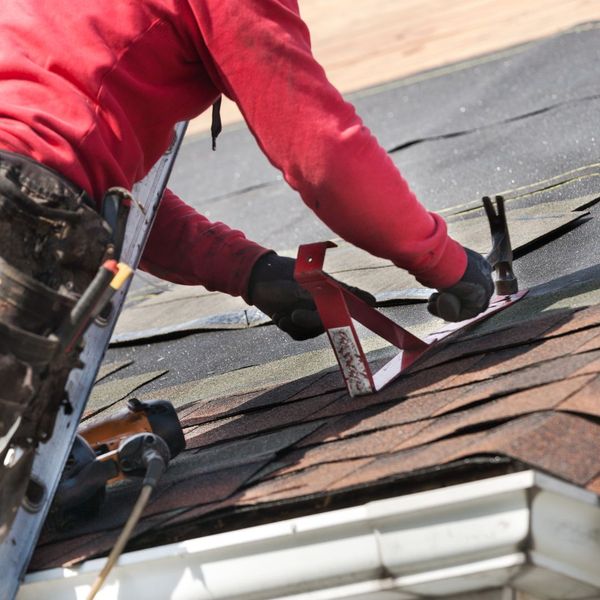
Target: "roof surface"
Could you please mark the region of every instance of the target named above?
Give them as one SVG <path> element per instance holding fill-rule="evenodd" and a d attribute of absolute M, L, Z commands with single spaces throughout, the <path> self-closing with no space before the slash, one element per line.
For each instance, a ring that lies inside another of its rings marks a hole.
<path fill-rule="evenodd" d="M 347 394 L 324 335 L 301 345 L 288 340 L 272 326 L 257 327 L 247 318 L 218 325 L 222 300 L 140 278 L 124 318 L 134 330 L 136 306 L 170 316 L 169 328 L 189 322 L 190 309 L 202 302 L 216 327 L 173 339 L 167 330 L 138 338 L 134 345 L 112 348 L 88 409 L 88 419 L 108 414 L 127 396 L 170 399 L 179 409 L 189 448 L 172 462 L 138 528 L 133 548 L 325 509 L 486 476 L 530 466 L 600 494 L 600 268 L 597 264 L 600 227 L 595 217 L 600 196 L 600 156 L 596 130 L 600 105 L 600 25 L 590 24 L 557 36 L 356 95 L 352 99 L 427 206 L 445 212 L 458 239 L 483 251 L 485 223 L 477 208 L 480 195 L 505 194 L 514 247 L 518 248 L 517 276 L 529 293 L 521 302 L 416 363 L 409 373 L 376 395 L 351 399 Z M 175 171 L 174 189 L 211 217 L 238 226 L 260 242 L 282 249 L 331 236 L 271 170 L 246 129 L 231 129 L 219 139 L 219 153 L 211 155 L 206 137 L 186 143 Z M 137 483 L 125 483 L 111 489 L 98 517 L 61 532 L 45 531 L 33 559 L 33 570 L 71 563 L 106 552 L 111 547 L 137 495 Z M 337 276 L 376 292 L 406 301 L 414 282 L 394 276 L 391 268 L 368 260 L 344 246 L 332 264 Z M 442 323 L 428 316 L 422 303 L 382 308 L 384 312 L 419 335 L 438 330 Z M 371 360 L 382 361 L 392 352 L 377 339 L 364 334 Z M 182 328 L 189 332 L 207 326 L 205 322 Z M 229 316 L 244 307 L 225 307 Z"/>

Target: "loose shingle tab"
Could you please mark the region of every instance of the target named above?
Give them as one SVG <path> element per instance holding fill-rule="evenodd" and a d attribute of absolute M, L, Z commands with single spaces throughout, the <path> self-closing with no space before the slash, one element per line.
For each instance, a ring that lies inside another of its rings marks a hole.
<path fill-rule="evenodd" d="M 86 406 L 86 410 L 83 417 L 83 421 L 89 419 L 101 414 L 107 414 L 121 401 L 150 382 L 160 377 L 169 371 L 161 370 L 106 382 L 94 387 L 91 395 Z"/>
<path fill-rule="evenodd" d="M 558 407 L 560 410 L 569 411 L 598 418 L 600 419 L 600 376 L 591 376 L 593 377 L 586 386 L 562 402 Z"/>
<path fill-rule="evenodd" d="M 96 383 L 124 368 L 132 364 L 133 360 L 127 360 L 123 361 L 120 361 L 109 363 L 102 364 L 98 372 L 96 379 Z"/>

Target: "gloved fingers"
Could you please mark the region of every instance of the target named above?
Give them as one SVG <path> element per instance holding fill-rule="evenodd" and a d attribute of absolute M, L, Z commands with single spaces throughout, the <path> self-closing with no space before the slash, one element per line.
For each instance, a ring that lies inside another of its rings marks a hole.
<path fill-rule="evenodd" d="M 316 310 L 316 306 L 314 302 L 313 298 L 309 291 L 302 287 L 298 283 L 294 282 L 296 287 L 294 291 L 294 295 L 296 299 L 295 307 L 310 310 Z"/>
<path fill-rule="evenodd" d="M 297 308 L 301 308 L 311 310 L 315 310 L 315 305 L 310 294 L 302 288 L 294 281 L 288 281 L 282 280 L 278 281 L 261 282 L 256 284 L 254 290 L 254 304 L 261 310 L 270 316 L 276 312 L 282 314 L 288 313 Z"/>
<path fill-rule="evenodd" d="M 316 311 L 304 310 L 294 310 L 291 314 L 277 315 L 273 315 L 273 320 L 279 329 L 285 332 L 296 341 L 303 341 L 317 336 L 323 333 L 324 331 L 321 321 Z"/>
<path fill-rule="evenodd" d="M 428 308 L 429 312 L 448 321 L 458 322 L 475 317 L 487 309 L 494 290 L 494 284 L 491 275 L 492 269 L 489 263 L 479 254 L 465 247 L 467 258 L 467 269 L 459 282 L 448 288 L 440 290 L 429 298 Z"/>
<path fill-rule="evenodd" d="M 461 303 L 461 320 L 472 318 L 484 311 L 488 308 L 491 295 L 491 290 L 487 289 L 480 285 L 466 282 L 463 282 L 456 285 L 452 290 L 447 292 L 458 296 Z"/>
<path fill-rule="evenodd" d="M 324 332 L 324 329 L 318 312 L 315 310 L 297 309 L 292 312 L 291 317 L 293 323 L 298 327 L 312 333 L 311 338 Z"/>
<path fill-rule="evenodd" d="M 311 300 L 311 296 L 294 281 L 279 280 L 277 281 L 260 282 L 255 285 L 254 292 L 256 299 L 255 304 L 260 303 L 287 304 L 291 305 L 299 301 L 306 300 Z"/>
<path fill-rule="evenodd" d="M 428 302 L 427 310 L 432 314 L 447 321 L 454 322 L 458 322 L 473 318 L 488 308 L 489 302 L 486 298 L 484 293 L 477 295 L 475 299 L 471 298 L 461 298 L 449 292 L 441 292 L 432 294 Z"/>
<path fill-rule="evenodd" d="M 274 319 L 273 320 L 277 327 L 281 330 L 289 335 L 293 339 L 297 341 L 303 341 L 308 338 L 304 337 L 304 332 L 293 324 L 289 315 L 287 315 L 280 318 Z"/>
<path fill-rule="evenodd" d="M 305 340 L 321 334 L 324 330 L 313 299 L 311 293 L 293 279 L 293 269 L 295 262 L 291 259 L 285 259 L 273 253 L 260 259 L 253 271 L 249 294 L 251 302 L 264 313 L 270 316 L 276 325 L 296 340 Z M 352 293 L 369 305 L 374 306 L 376 302 L 375 298 L 369 293 L 361 289 L 338 282 Z"/>
<path fill-rule="evenodd" d="M 462 308 L 460 299 L 455 295 L 445 292 L 431 294 L 428 304 L 428 311 L 432 314 L 447 321 L 458 322 L 465 319 L 462 316 Z"/>

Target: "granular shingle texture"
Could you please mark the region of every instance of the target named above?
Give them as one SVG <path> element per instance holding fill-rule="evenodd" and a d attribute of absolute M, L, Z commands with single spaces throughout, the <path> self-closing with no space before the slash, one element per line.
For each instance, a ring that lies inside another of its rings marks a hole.
<path fill-rule="evenodd" d="M 364 489 L 468 458 L 504 456 L 596 492 L 600 475 L 600 427 L 597 395 L 600 378 L 600 350 L 585 346 L 600 335 L 600 308 L 595 306 L 577 311 L 563 312 L 557 321 L 543 317 L 465 342 L 460 338 L 450 342 L 435 355 L 414 365 L 414 373 L 406 375 L 378 394 L 363 398 L 349 398 L 338 373 L 311 376 L 300 392 L 295 385 L 243 397 L 225 397 L 182 409 L 181 415 L 188 441 L 188 450 L 173 462 L 146 512 L 137 532 L 178 524 L 180 531 L 200 516 L 221 515 L 249 508 L 268 512 L 276 504 L 324 500 L 353 489 Z M 99 517 L 68 532 L 46 532 L 34 557 L 33 568 L 44 568 L 80 560 L 109 550 L 138 488 L 129 483 L 110 492 Z"/>

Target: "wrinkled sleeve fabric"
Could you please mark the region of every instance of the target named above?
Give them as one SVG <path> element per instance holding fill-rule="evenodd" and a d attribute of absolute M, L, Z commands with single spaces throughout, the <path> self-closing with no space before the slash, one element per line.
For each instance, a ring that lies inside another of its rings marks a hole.
<path fill-rule="evenodd" d="M 458 281 L 466 269 L 466 256 L 463 248 L 448 236 L 445 221 L 439 216 L 429 212 L 419 203 L 388 155 L 358 117 L 354 109 L 328 81 L 324 72 L 312 55 L 308 29 L 300 17 L 297 0 L 187 0 L 199 30 L 200 42 L 218 88 L 237 103 L 264 153 L 317 216 L 342 238 L 413 273 L 421 283 L 438 288 L 449 287 Z"/>
<path fill-rule="evenodd" d="M 160 278 L 184 285 L 202 285 L 211 291 L 219 291 L 246 298 L 248 282 L 251 270 L 257 259 L 269 250 L 247 239 L 242 232 L 232 229 L 220 222 L 213 223 L 186 204 L 168 188 L 164 194 L 140 264 L 140 268 Z"/>

